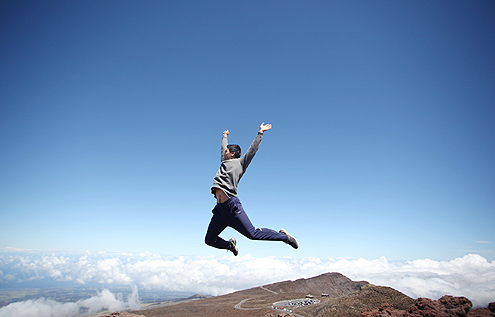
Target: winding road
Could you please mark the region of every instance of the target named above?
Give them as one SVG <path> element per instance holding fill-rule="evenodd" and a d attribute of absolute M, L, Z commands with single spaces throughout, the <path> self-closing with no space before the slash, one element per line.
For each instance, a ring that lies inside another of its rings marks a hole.
<path fill-rule="evenodd" d="M 266 309 L 266 308 L 274 310 L 278 312 L 289 313 L 289 312 L 284 310 L 274 308 L 273 306 L 269 307 L 248 308 L 243 308 L 242 305 L 243 304 L 247 301 L 252 299 L 254 298 L 248 298 L 241 300 L 239 303 L 234 306 L 236 309 L 245 310 L 249 310 Z M 278 294 L 277 292 L 270 290 L 262 286 L 260 286 L 260 288 L 266 291 L 270 292 L 274 294 Z M 291 314 L 297 317 L 305 317 L 307 316 L 300 315 L 293 312 L 290 312 L 290 315 Z"/>

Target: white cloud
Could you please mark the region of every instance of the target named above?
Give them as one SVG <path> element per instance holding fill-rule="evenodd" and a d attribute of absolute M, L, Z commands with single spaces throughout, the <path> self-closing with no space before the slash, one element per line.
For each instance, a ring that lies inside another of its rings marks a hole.
<path fill-rule="evenodd" d="M 12 276 L 19 281 L 33 279 L 50 279 L 56 281 L 72 281 L 79 284 L 98 283 L 102 285 L 136 285 L 141 288 L 219 295 L 234 291 L 285 280 L 311 277 L 328 272 L 339 272 L 354 280 L 365 280 L 374 284 L 392 287 L 414 298 L 423 297 L 437 299 L 446 294 L 468 297 L 476 307 L 486 307 L 489 302 L 495 301 L 495 261 L 490 263 L 480 255 L 472 254 L 449 261 L 436 261 L 425 259 L 391 264 L 385 257 L 370 260 L 362 259 L 277 258 L 273 257 L 257 258 L 247 255 L 236 257 L 230 256 L 220 257 L 162 257 L 156 253 L 130 254 L 92 253 L 88 252 L 84 254 L 66 255 L 59 255 L 20 254 L 0 255 L 0 268 L 4 277 L 0 273 L 0 283 L 7 284 L 12 282 Z"/>
<path fill-rule="evenodd" d="M 126 301 L 119 295 L 116 296 L 106 289 L 97 294 L 98 295 L 85 300 L 80 300 L 73 303 L 62 303 L 49 299 L 42 298 L 35 300 L 31 300 L 13 303 L 7 306 L 0 308 L 0 317 L 44 317 L 48 316 L 67 317 L 75 316 L 80 314 L 89 315 L 96 313 L 105 309 L 113 312 L 114 311 L 126 309 L 136 309 L 140 307 L 137 287 L 134 287 L 132 293 Z"/>

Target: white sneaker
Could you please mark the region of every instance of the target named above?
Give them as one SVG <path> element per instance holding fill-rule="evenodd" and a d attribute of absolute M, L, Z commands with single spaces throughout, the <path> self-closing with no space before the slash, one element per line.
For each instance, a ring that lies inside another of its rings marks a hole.
<path fill-rule="evenodd" d="M 284 234 L 287 235 L 287 240 L 285 241 L 284 242 L 288 244 L 294 248 L 295 249 L 297 249 L 299 245 L 297 239 L 290 234 L 288 232 L 286 229 L 281 229 L 279 232 Z"/>

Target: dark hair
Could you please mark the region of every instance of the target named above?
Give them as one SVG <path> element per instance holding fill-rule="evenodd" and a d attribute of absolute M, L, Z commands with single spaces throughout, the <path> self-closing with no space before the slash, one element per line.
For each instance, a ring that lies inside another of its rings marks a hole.
<path fill-rule="evenodd" d="M 239 145 L 233 144 L 229 144 L 227 147 L 230 153 L 235 153 L 234 158 L 239 158 L 241 155 L 241 149 Z"/>

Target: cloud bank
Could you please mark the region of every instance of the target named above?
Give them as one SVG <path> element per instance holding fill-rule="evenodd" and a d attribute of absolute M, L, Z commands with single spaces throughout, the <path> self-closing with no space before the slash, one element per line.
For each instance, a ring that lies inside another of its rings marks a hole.
<path fill-rule="evenodd" d="M 138 309 L 140 306 L 137 287 L 134 287 L 132 293 L 126 301 L 120 296 L 116 296 L 107 290 L 100 291 L 98 295 L 85 300 L 80 300 L 73 303 L 62 303 L 49 299 L 42 298 L 35 300 L 31 300 L 13 303 L 0 309 L 0 317 L 40 317 L 55 316 L 59 317 L 86 316 L 96 313 L 105 309 L 112 311 L 119 311 L 125 309 Z"/>
<path fill-rule="evenodd" d="M 353 280 L 365 280 L 376 285 L 389 286 L 414 298 L 423 297 L 437 299 L 444 295 L 467 296 L 473 303 L 474 307 L 486 307 L 489 302 L 495 301 L 495 261 L 489 262 L 482 256 L 473 253 L 450 261 L 435 261 L 427 259 L 402 262 L 390 262 L 384 257 L 372 260 L 362 259 L 279 258 L 257 258 L 250 255 L 217 257 L 163 257 L 157 254 L 98 253 L 72 254 L 25 252 L 2 252 L 0 256 L 0 288 L 12 287 L 21 283 L 50 281 L 67 284 L 84 285 L 99 285 L 104 287 L 122 285 L 135 285 L 139 288 L 218 295 L 275 282 L 310 277 L 329 272 L 339 272 Z M 47 304 L 47 300 L 23 302 L 25 306 Z M 135 304 L 138 299 L 131 299 L 126 302 L 116 299 L 120 304 L 129 306 Z M 0 309 L 0 317 L 8 309 L 12 309 L 13 304 Z M 69 304 L 60 304 L 59 310 L 72 309 Z M 81 301 L 74 304 L 82 307 L 88 303 Z M 97 298 L 113 295 L 102 292 Z"/>

